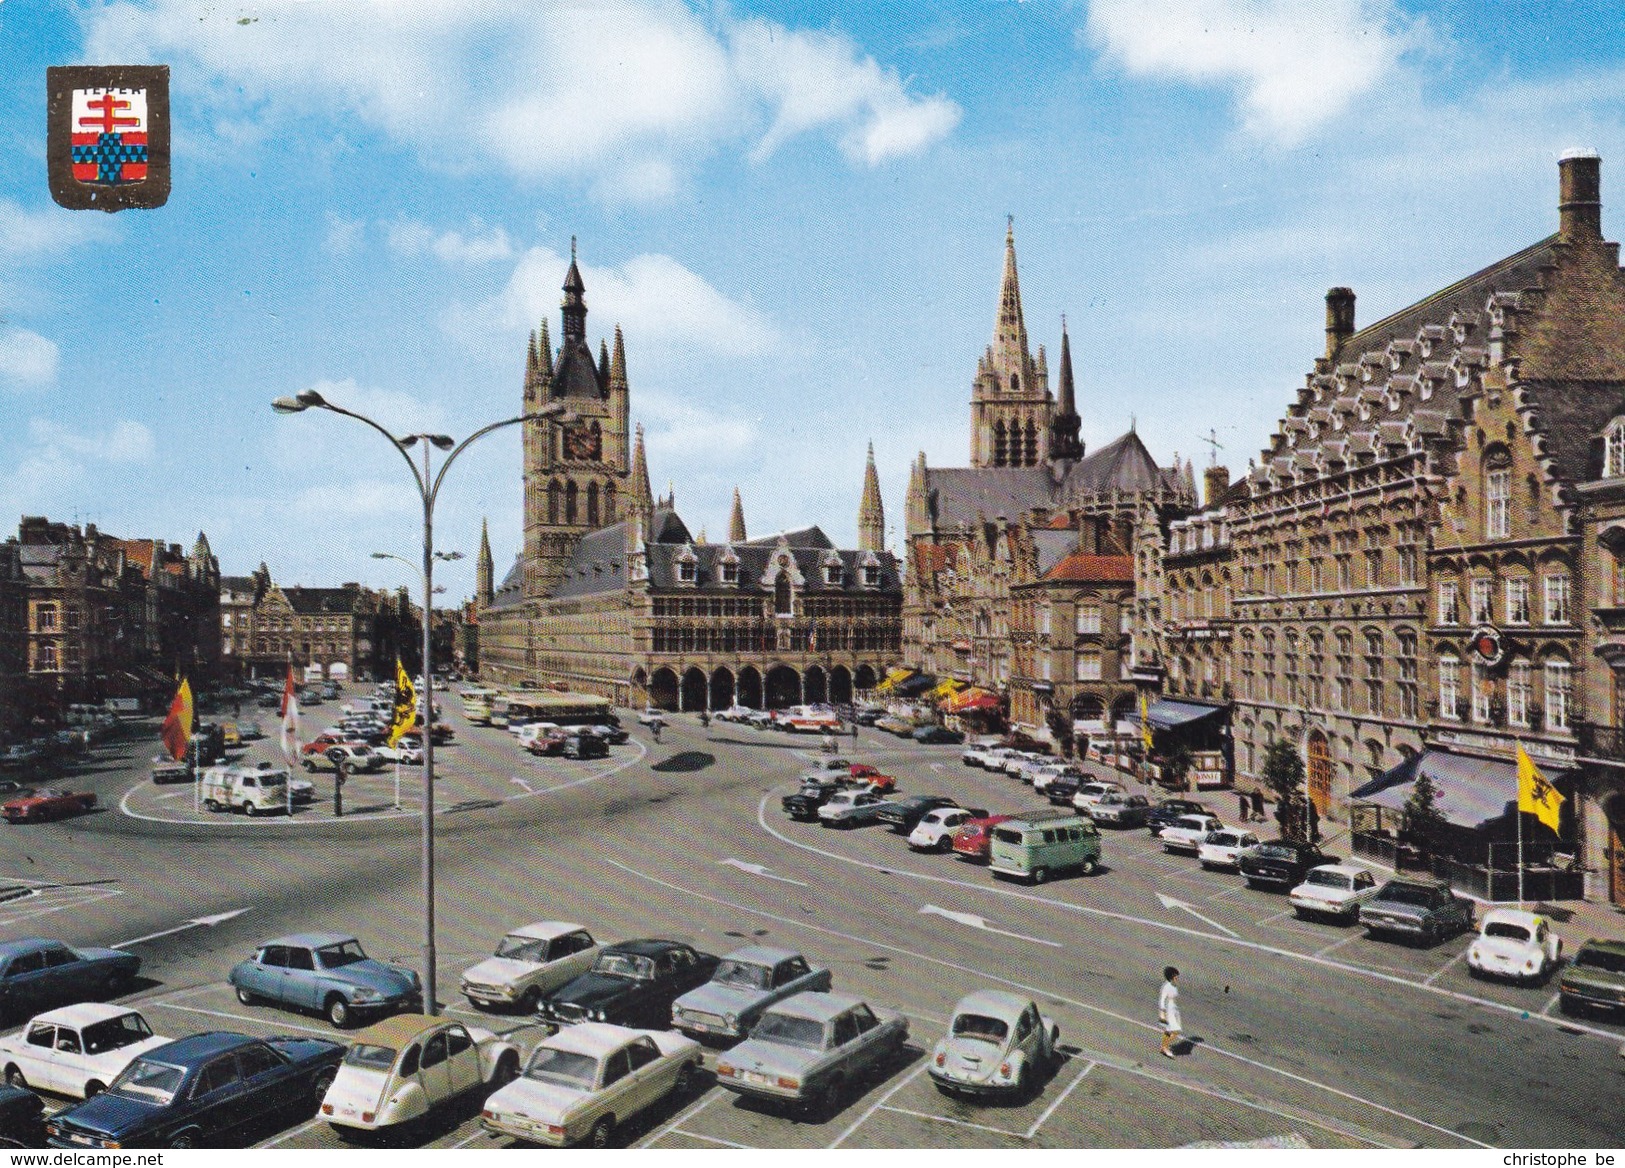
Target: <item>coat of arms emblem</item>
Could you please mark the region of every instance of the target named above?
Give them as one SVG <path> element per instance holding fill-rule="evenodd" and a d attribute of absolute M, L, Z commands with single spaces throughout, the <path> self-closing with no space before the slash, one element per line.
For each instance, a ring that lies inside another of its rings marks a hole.
<path fill-rule="evenodd" d="M 170 189 L 168 66 L 75 66 L 48 68 L 48 166 L 52 196 L 59 205 L 71 209 L 98 209 L 110 212 L 129 207 L 151 208 L 164 205 Z"/>

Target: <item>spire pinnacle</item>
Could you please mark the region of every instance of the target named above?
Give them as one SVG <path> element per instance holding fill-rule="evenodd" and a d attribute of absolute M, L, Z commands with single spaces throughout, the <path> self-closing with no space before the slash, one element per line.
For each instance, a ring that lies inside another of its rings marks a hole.
<path fill-rule="evenodd" d="M 631 513 L 640 517 L 646 529 L 654 507 L 646 456 L 643 426 L 639 423 L 636 428 L 629 490 L 631 495 L 629 507 Z"/>
<path fill-rule="evenodd" d="M 730 543 L 741 543 L 747 540 L 746 528 L 740 492 L 736 485 L 733 494 L 733 501 L 728 530 L 728 539 Z"/>
<path fill-rule="evenodd" d="M 611 390 L 626 391 L 628 387 L 624 343 L 621 327 L 618 323 L 614 330 L 614 340 L 609 371 L 609 383 Z"/>
<path fill-rule="evenodd" d="M 1082 457 L 1083 449 L 1079 437 L 1081 422 L 1077 408 L 1069 338 L 1064 314 L 1062 320 L 1063 329 L 1060 360 L 1058 403 L 1051 424 L 1050 457 L 1057 459 L 1077 459 Z"/>
<path fill-rule="evenodd" d="M 868 445 L 866 465 L 858 519 L 858 547 L 860 551 L 879 552 L 884 550 L 885 542 L 884 512 L 877 472 L 872 441 Z"/>

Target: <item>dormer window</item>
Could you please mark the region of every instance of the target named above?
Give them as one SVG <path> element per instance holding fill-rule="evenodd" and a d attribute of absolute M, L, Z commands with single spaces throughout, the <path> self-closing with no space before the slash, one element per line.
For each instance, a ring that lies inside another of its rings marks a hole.
<path fill-rule="evenodd" d="M 842 566 L 837 563 L 824 564 L 823 573 L 824 584 L 831 586 L 840 586 L 844 580 L 844 574 Z"/>
<path fill-rule="evenodd" d="M 1625 477 L 1625 416 L 1614 420 L 1606 430 L 1604 438 L 1604 454 L 1602 475 L 1606 478 Z"/>
<path fill-rule="evenodd" d="M 862 579 L 865 587 L 874 588 L 880 586 L 880 568 L 876 565 L 865 565 L 862 569 Z"/>
<path fill-rule="evenodd" d="M 737 585 L 739 581 L 739 565 L 737 561 L 724 560 L 719 564 L 721 584 L 730 585 Z"/>
<path fill-rule="evenodd" d="M 677 565 L 677 578 L 679 583 L 688 584 L 695 584 L 697 577 L 697 569 L 695 563 L 688 561 L 680 561 Z"/>

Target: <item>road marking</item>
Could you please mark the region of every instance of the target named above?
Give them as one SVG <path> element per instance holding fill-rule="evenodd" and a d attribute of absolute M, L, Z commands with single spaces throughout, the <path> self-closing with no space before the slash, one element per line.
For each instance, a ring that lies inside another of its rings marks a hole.
<path fill-rule="evenodd" d="M 1470 946 L 1465 948 L 1444 965 L 1424 980 L 1423 984 L 1430 987 L 1435 980 L 1463 959 L 1470 950 Z"/>
<path fill-rule="evenodd" d="M 920 913 L 939 916 L 958 923 L 994 934 L 1034 943 L 1060 948 L 1064 947 L 1061 943 L 1019 934 L 990 926 L 984 918 L 973 914 L 948 910 L 935 905 L 928 904 L 921 907 Z"/>
<path fill-rule="evenodd" d="M 1207 897 L 1208 900 L 1216 900 L 1235 895 L 1239 893 L 1249 891 L 1247 885 L 1237 885 Z"/>
<path fill-rule="evenodd" d="M 1293 914 L 1296 910 L 1290 907 L 1255 922 L 1255 926 L 1260 927 L 1268 926 L 1275 922 Z"/>
<path fill-rule="evenodd" d="M 525 793 L 534 793 L 533 789 L 528 781 L 518 776 L 513 776 L 510 781 L 513 784 L 520 786 Z"/>
<path fill-rule="evenodd" d="M 1495 1011 L 1536 1019 L 1521 1007 L 1459 991 L 1426 985 L 1397 971 L 1334 960 L 1259 941 L 1212 933 L 1166 921 L 1098 908 L 995 885 L 985 885 L 878 864 L 803 843 L 775 830 L 766 820 L 766 808 L 777 788 L 765 794 L 758 803 L 758 824 L 767 834 L 792 847 L 852 866 L 865 868 L 894 879 L 907 879 L 934 883 L 1009 899 L 1024 900 L 1083 915 L 1119 921 L 1278 956 L 1434 994 Z M 1565 1017 L 1562 1026 L 1616 1042 L 1622 1037 L 1619 1032 L 1583 1024 Z"/>
<path fill-rule="evenodd" d="M 19 899 L 14 903 L 35 905 L 23 911 L 7 913 L 0 917 L 0 926 L 6 926 L 71 909 L 82 909 L 101 901 L 125 894 L 120 890 L 103 889 L 93 893 L 81 893 L 62 903 L 45 907 L 38 902 L 46 900 L 52 889 L 40 889 L 36 894 Z M 34 900 L 37 894 L 39 901 Z"/>
<path fill-rule="evenodd" d="M 256 1017 L 173 1003 L 152 1001 L 141 1004 L 168 1009 L 259 1024 L 267 1024 L 264 1019 Z M 335 1036 L 333 1031 L 304 1026 L 286 1022 L 276 1022 L 276 1026 L 281 1029 L 293 1029 L 330 1038 Z"/>
<path fill-rule="evenodd" d="M 1312 955 L 1316 958 L 1320 958 L 1363 936 L 1363 932 L 1357 931 L 1325 946 Z"/>
<path fill-rule="evenodd" d="M 1552 1008 L 1559 1003 L 1561 993 L 1554 993 L 1539 1012 L 1543 1016 L 1548 1015 Z"/>
<path fill-rule="evenodd" d="M 1007 1136 L 1018 1139 L 1026 1138 L 1020 1133 L 1001 1128 L 940 1115 L 887 1105 L 880 1109 L 888 1112 L 909 1116 L 939 1123 L 944 1123 Z"/>
<path fill-rule="evenodd" d="M 1094 1070 L 1098 1063 L 1091 1060 L 1084 1068 L 1027 1130 L 1023 1138 L 1029 1140 L 1033 1138 L 1041 1127 L 1081 1082 L 1088 1075 Z"/>
<path fill-rule="evenodd" d="M 248 907 L 189 920 L 178 926 L 136 938 L 117 942 L 111 948 L 122 949 L 182 932 L 195 927 L 211 927 L 251 911 Z"/>
<path fill-rule="evenodd" d="M 1200 913 L 1191 905 L 1172 897 L 1158 893 L 1157 898 L 1164 908 L 1176 908 L 1184 911 L 1199 920 L 1227 935 L 1232 938 L 1239 939 L 1239 934 Z"/>
<path fill-rule="evenodd" d="M 315 1127 L 322 1121 L 319 1116 L 309 1120 L 302 1124 L 271 1139 L 259 1143 L 254 1147 L 262 1149 L 274 1147 L 303 1133 Z"/>
<path fill-rule="evenodd" d="M 488 1136 L 492 1135 L 483 1128 L 478 1128 L 475 1132 L 450 1146 L 451 1149 L 458 1149 L 466 1146 L 482 1136 Z"/>
<path fill-rule="evenodd" d="M 724 1089 L 714 1086 L 710 1091 L 688 1110 L 681 1114 L 662 1129 L 648 1136 L 634 1147 L 648 1148 L 656 1141 L 677 1130 L 681 1125 L 697 1115 L 724 1094 Z"/>
<path fill-rule="evenodd" d="M 895 944 L 822 926 L 730 901 L 640 871 L 606 856 L 604 862 L 642 880 L 692 897 L 779 922 L 784 925 L 902 954 L 918 961 L 997 982 L 1036 996 L 1062 1002 L 1146 1031 L 1158 1032 L 1160 1027 L 1048 989 L 1041 989 L 1003 976 L 941 958 L 909 950 Z M 1491 1146 L 1394 1108 L 1313 1079 L 1228 1050 L 1211 1043 L 1204 1043 L 1202 1049 L 1383 1113 L 1455 1139 L 1487 1149 Z M 1176 932 L 1218 940 L 1211 935 L 1168 925 Z M 1268 951 L 1270 947 L 1243 941 L 1247 947 Z M 1617 1041 L 1619 1035 L 1596 1032 Z M 1302 957 L 1287 950 L 1278 950 L 1284 954 Z M 1397 978 L 1381 979 L 1398 982 Z"/>
<path fill-rule="evenodd" d="M 700 1133 L 675 1128 L 670 1130 L 668 1134 L 673 1134 L 702 1141 L 732 1148 L 750 1150 L 751 1146 Z"/>
<path fill-rule="evenodd" d="M 900 1081 L 894 1085 L 825 1148 L 832 1150 L 840 1145 L 895 1095 L 923 1073 L 929 1065 L 929 1059 L 922 1059 L 919 1066 Z"/>
<path fill-rule="evenodd" d="M 801 887 L 811 887 L 808 883 L 777 875 L 760 864 L 749 863 L 733 858 L 727 858 L 719 861 L 719 866 L 729 866 L 754 875 Z"/>

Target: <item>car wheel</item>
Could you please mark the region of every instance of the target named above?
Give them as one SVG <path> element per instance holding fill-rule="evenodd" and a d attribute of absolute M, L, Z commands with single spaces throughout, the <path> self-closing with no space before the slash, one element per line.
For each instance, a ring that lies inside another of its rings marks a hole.
<path fill-rule="evenodd" d="M 684 1063 L 678 1071 L 674 1085 L 674 1093 L 680 1096 L 685 1096 L 691 1092 L 695 1084 L 696 1076 L 696 1063 Z"/>
<path fill-rule="evenodd" d="M 950 852 L 952 845 L 952 837 L 949 835 L 943 835 L 937 842 L 935 846 L 935 850 L 942 853 Z"/>
<path fill-rule="evenodd" d="M 303 769 L 310 773 L 314 773 L 317 769 L 314 763 L 310 759 L 306 759 L 301 762 Z"/>
<path fill-rule="evenodd" d="M 815 1094 L 811 1110 L 818 1118 L 829 1119 L 839 1113 L 844 1082 L 839 1076 L 834 1076 Z"/>
<path fill-rule="evenodd" d="M 1032 884 L 1037 885 L 1044 884 L 1048 878 L 1048 872 L 1046 868 L 1042 867 L 1033 868 L 1031 875 Z"/>
<path fill-rule="evenodd" d="M 517 1078 L 519 1073 L 518 1057 L 510 1053 L 505 1053 L 499 1059 L 494 1071 L 491 1083 L 494 1088 L 499 1088 L 511 1082 Z"/>
<path fill-rule="evenodd" d="M 330 997 L 326 1003 L 325 1012 L 328 1019 L 335 1028 L 344 1029 L 350 1022 L 350 1007 L 342 996 L 335 994 Z"/>
<path fill-rule="evenodd" d="M 236 995 L 239 1002 L 244 1005 L 252 1005 L 255 1000 L 255 996 L 245 988 L 240 986 L 236 988 Z"/>
<path fill-rule="evenodd" d="M 595 1149 L 605 1149 L 611 1146 L 614 1129 L 614 1122 L 612 1117 L 604 1116 L 595 1122 L 590 1131 L 586 1141 L 588 1146 Z"/>
<path fill-rule="evenodd" d="M 1563 1014 L 1571 1016 L 1579 1014 L 1581 1008 L 1578 999 L 1568 994 L 1559 994 L 1559 1009 Z M 11 1081 L 9 1077 L 10 1073 L 8 1071 L 8 1081 Z"/>
<path fill-rule="evenodd" d="M 1096 874 L 1098 870 L 1098 863 L 1096 859 L 1091 858 L 1083 861 L 1079 868 L 1084 876 L 1092 876 Z"/>
<path fill-rule="evenodd" d="M 1033 1086 L 1030 1077 L 1027 1065 L 1023 1064 L 1018 1070 L 1013 1087 L 1013 1094 L 1017 1100 L 1027 1100 L 1032 1093 Z"/>
<path fill-rule="evenodd" d="M 242 810 L 245 816 L 251 818 L 256 817 L 257 811 L 252 802 L 246 801 L 242 805 Z"/>
<path fill-rule="evenodd" d="M 170 1138 L 169 1148 L 179 1150 L 188 1150 L 197 1147 L 199 1135 L 196 1129 L 185 1129 Z"/>
<path fill-rule="evenodd" d="M 220 808 L 220 804 L 215 800 L 211 798 L 204 800 L 204 807 L 211 812 L 217 812 Z"/>
<path fill-rule="evenodd" d="M 7 1067 L 5 1074 L 5 1081 L 9 1086 L 24 1090 L 28 1090 L 28 1082 L 18 1066 L 12 1065 Z"/>
<path fill-rule="evenodd" d="M 105 1085 L 98 1080 L 92 1080 L 88 1081 L 85 1085 L 83 1094 L 86 1099 L 91 1098 L 105 1090 Z"/>
<path fill-rule="evenodd" d="M 1422 929 L 1420 935 L 1420 942 L 1423 947 L 1432 947 L 1438 942 L 1439 936 L 1437 928 L 1429 923 Z"/>
<path fill-rule="evenodd" d="M 318 1073 L 313 1080 L 311 1086 L 311 1110 L 319 1112 L 322 1101 L 330 1088 L 336 1076 L 336 1071 L 331 1067 Z"/>

